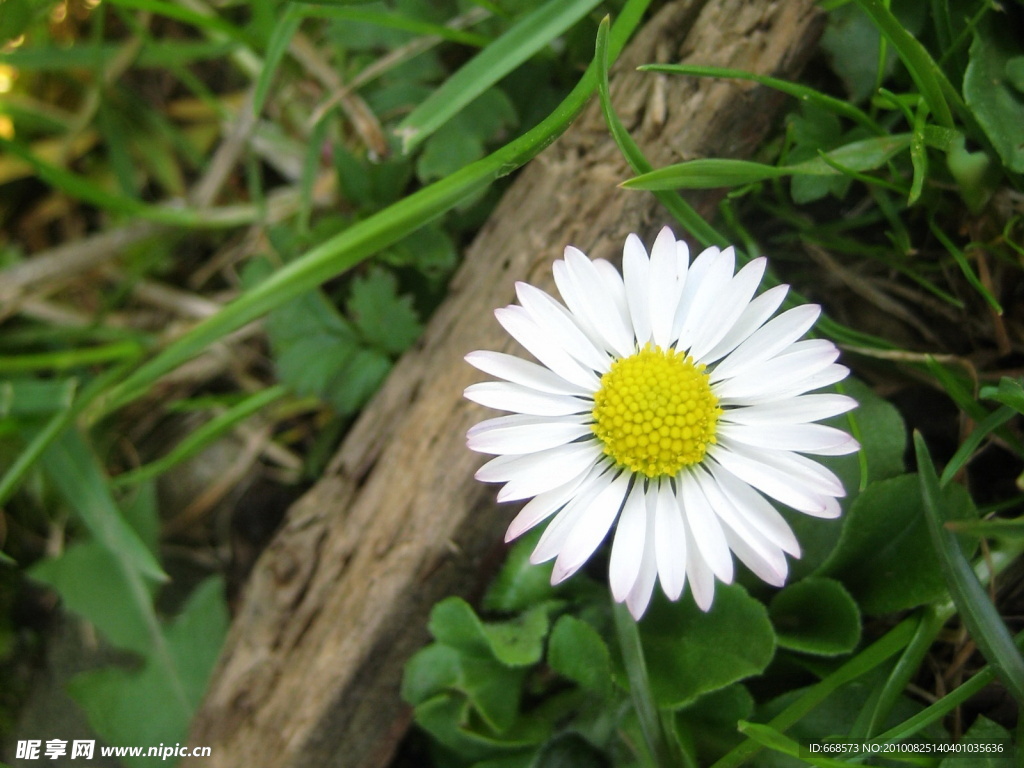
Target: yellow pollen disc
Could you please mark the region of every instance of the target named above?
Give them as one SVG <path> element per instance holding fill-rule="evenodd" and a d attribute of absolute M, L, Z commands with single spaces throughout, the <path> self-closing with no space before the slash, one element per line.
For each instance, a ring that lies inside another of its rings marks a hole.
<path fill-rule="evenodd" d="M 601 379 L 601 385 L 594 397 L 592 430 L 603 443 L 605 452 L 619 465 L 651 478 L 676 475 L 682 468 L 700 462 L 704 457 L 707 445 L 714 443 L 718 418 L 722 411 L 711 389 L 704 364 L 695 364 L 691 357 L 671 349 L 667 350 L 650 344 L 630 357 L 616 360 Z"/>

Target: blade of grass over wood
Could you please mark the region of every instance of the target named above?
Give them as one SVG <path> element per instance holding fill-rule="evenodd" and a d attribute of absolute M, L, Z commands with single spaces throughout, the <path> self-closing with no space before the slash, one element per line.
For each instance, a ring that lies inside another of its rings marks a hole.
<path fill-rule="evenodd" d="M 629 133 L 622 124 L 614 110 L 610 96 L 608 44 L 609 19 L 606 15 L 599 26 L 595 57 L 599 67 L 598 88 L 603 113 L 612 136 L 624 157 L 635 173 L 644 174 L 652 172 L 653 168 Z M 657 198 L 689 233 L 705 246 L 716 245 L 723 247 L 728 245 L 727 239 L 705 220 L 675 191 L 658 191 L 654 193 Z"/>
<path fill-rule="evenodd" d="M 883 135 L 888 132 L 863 111 L 851 104 L 806 86 L 777 78 L 729 68 L 695 65 L 651 64 L 639 67 L 639 71 L 646 71 L 697 77 L 725 78 L 747 80 L 769 87 L 838 115 L 845 117 L 878 135 Z"/>
<path fill-rule="evenodd" d="M 289 389 L 281 384 L 266 389 L 248 397 L 210 420 L 196 429 L 174 446 L 169 453 L 157 460 L 110 479 L 112 486 L 116 488 L 133 485 L 156 477 L 176 465 L 197 454 L 203 449 L 260 410 L 285 396 Z"/>
<path fill-rule="evenodd" d="M 926 445 L 920 432 L 914 431 L 914 441 L 921 489 L 928 527 L 951 596 L 972 638 L 995 672 L 1019 705 L 1024 705 L 1024 661 L 998 611 L 989 598 L 963 553 L 958 538 L 944 527 L 947 517 L 938 479 Z"/>
<path fill-rule="evenodd" d="M 550 0 L 546 4 L 526 15 L 454 74 L 406 117 L 395 130 L 402 141 L 403 150 L 406 154 L 420 144 L 437 129 L 473 100 L 553 40 L 562 34 L 599 4 L 600 0 Z"/>
<path fill-rule="evenodd" d="M 705 189 L 736 186 L 796 175 L 822 176 L 839 175 L 848 171 L 860 172 L 876 169 L 910 145 L 912 134 L 905 133 L 853 142 L 816 158 L 792 165 L 776 166 L 750 161 L 731 159 L 700 159 L 672 165 L 633 178 L 622 183 L 623 188 L 653 191 L 675 189 Z"/>
<path fill-rule="evenodd" d="M 172 343 L 154 358 L 141 366 L 95 404 L 90 416 L 95 418 L 141 395 L 160 377 L 195 356 L 226 334 L 259 317 L 280 304 L 340 274 L 373 254 L 394 243 L 449 210 L 499 177 L 523 165 L 558 137 L 583 107 L 596 86 L 597 72 L 593 62 L 575 88 L 549 116 L 533 129 L 490 155 L 370 216 L 314 248 L 284 267 Z M 628 0 L 612 29 L 609 50 L 616 56 L 639 23 L 650 0 Z"/>

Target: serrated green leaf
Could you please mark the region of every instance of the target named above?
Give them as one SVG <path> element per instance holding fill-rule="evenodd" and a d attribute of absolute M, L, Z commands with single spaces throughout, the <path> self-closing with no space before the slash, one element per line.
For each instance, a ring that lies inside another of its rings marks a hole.
<path fill-rule="evenodd" d="M 576 683 L 585 690 L 607 697 L 612 691 L 611 667 L 609 650 L 603 638 L 587 623 L 568 615 L 559 618 L 552 630 L 548 644 L 547 663 L 553 670 Z"/>
<path fill-rule="evenodd" d="M 348 308 L 358 329 L 365 339 L 383 351 L 395 355 L 401 354 L 420 336 L 422 328 L 410 296 L 397 296 L 397 280 L 391 273 L 379 268 L 373 268 L 365 275 L 353 280 L 351 297 L 348 303 Z"/>
<path fill-rule="evenodd" d="M 811 577 L 789 585 L 773 597 L 769 606 L 769 616 L 776 631 L 777 641 L 780 647 L 820 656 L 833 656 L 851 652 L 856 648 L 861 636 L 861 618 L 856 603 L 839 582 L 827 578 Z"/>
<path fill-rule="evenodd" d="M 1008 79 L 1007 67 L 1020 53 L 1020 46 L 1009 26 L 991 19 L 976 26 L 970 52 L 970 61 L 964 75 L 963 91 L 966 101 L 1007 168 L 1017 173 L 1024 173 L 1024 144 L 1021 127 L 1024 123 L 1024 99 Z"/>
<path fill-rule="evenodd" d="M 882 614 L 910 608 L 942 598 L 947 590 L 927 530 L 924 505 L 917 475 L 905 475 L 871 484 L 855 500 L 844 519 L 841 538 L 835 550 L 819 570 L 819 574 L 837 579 L 848 589 L 866 614 Z M 978 514 L 968 493 L 960 486 L 951 485 L 943 491 L 942 497 L 952 520 L 974 520 Z"/>
<path fill-rule="evenodd" d="M 649 670 L 652 692 L 659 707 L 675 709 L 689 704 L 702 694 L 719 689 L 763 671 L 774 656 L 775 636 L 764 606 L 752 598 L 738 585 L 717 586 L 712 610 L 704 614 L 689 597 L 674 603 L 657 599 L 638 626 Z"/>

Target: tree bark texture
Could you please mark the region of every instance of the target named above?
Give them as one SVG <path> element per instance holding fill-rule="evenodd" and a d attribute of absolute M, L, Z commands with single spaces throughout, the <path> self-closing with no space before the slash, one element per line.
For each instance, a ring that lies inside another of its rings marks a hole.
<path fill-rule="evenodd" d="M 483 458 L 465 449 L 466 428 L 491 414 L 461 398 L 464 387 L 484 378 L 463 361 L 464 354 L 479 349 L 512 351 L 514 345 L 494 319 L 493 309 L 514 301 L 514 281 L 524 279 L 554 293 L 550 266 L 568 243 L 595 257 L 616 259 L 627 234 L 636 230 L 646 242 L 670 218 L 649 193 L 624 191 L 616 185 L 632 175 L 607 132 L 596 97 L 566 134 L 525 168 L 469 249 L 444 304 L 437 310 L 420 342 L 401 359 L 380 392 L 361 415 L 322 478 L 290 511 L 281 530 L 255 567 L 207 695 L 195 719 L 190 744 L 212 747 L 212 757 L 185 761 L 186 767 L 223 768 L 244 766 L 378 768 L 386 767 L 411 717 L 398 695 L 403 663 L 429 639 L 425 625 L 434 602 L 453 594 L 475 599 L 501 560 L 503 531 L 516 510 L 494 505 L 495 490 L 472 479 Z M 785 97 L 748 82 L 636 73 L 635 66 L 658 61 L 724 66 L 788 78 L 796 76 L 816 44 L 822 23 L 810 0 L 707 0 L 667 3 L 626 48 L 612 73 L 613 104 L 654 167 L 699 157 L 745 157 L 757 149 Z M 703 192 L 688 199 L 708 215 L 719 196 Z"/>

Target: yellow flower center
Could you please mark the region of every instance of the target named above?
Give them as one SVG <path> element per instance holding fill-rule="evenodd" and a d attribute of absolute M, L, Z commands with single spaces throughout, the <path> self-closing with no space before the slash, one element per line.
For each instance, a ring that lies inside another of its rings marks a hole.
<path fill-rule="evenodd" d="M 616 360 L 601 379 L 601 385 L 594 397 L 592 430 L 604 444 L 604 450 L 618 465 L 651 478 L 676 475 L 682 468 L 700 462 L 704 457 L 707 445 L 714 443 L 718 418 L 722 411 L 711 389 L 704 365 L 694 363 L 693 358 L 673 349 L 666 350 L 650 344 L 630 357 Z"/>

